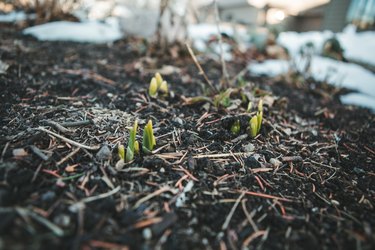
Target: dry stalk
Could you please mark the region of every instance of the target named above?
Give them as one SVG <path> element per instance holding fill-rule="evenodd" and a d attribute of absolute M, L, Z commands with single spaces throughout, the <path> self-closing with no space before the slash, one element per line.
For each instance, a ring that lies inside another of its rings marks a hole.
<path fill-rule="evenodd" d="M 209 86 L 213 91 L 214 93 L 218 93 L 218 91 L 217 89 L 208 78 L 206 74 L 201 66 L 198 61 L 193 51 L 190 46 L 186 43 L 186 46 L 195 64 L 199 71 L 199 74 L 203 75 L 203 76 L 205 80 Z"/>
<path fill-rule="evenodd" d="M 220 54 L 222 67 L 222 71 L 223 75 L 220 87 L 221 90 L 226 89 L 229 87 L 229 76 L 227 70 L 226 63 L 224 59 L 223 43 L 221 31 L 219 23 L 220 23 L 219 10 L 218 12 L 217 0 L 214 1 L 215 13 L 215 19 L 217 27 L 219 40 Z"/>

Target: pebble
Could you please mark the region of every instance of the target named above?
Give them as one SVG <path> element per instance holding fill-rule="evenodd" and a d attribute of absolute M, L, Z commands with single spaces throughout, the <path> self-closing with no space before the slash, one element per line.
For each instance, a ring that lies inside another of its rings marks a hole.
<path fill-rule="evenodd" d="M 255 150 L 255 146 L 251 143 L 244 145 L 243 148 L 245 152 L 253 152 Z"/>
<path fill-rule="evenodd" d="M 150 240 L 152 237 L 152 232 L 150 228 L 145 228 L 142 233 L 144 239 L 146 240 Z"/>
<path fill-rule="evenodd" d="M 183 124 L 184 126 L 184 121 L 179 117 L 175 117 L 174 119 L 173 117 L 173 122 L 177 123 L 182 126 Z"/>
<path fill-rule="evenodd" d="M 331 200 L 331 203 L 334 205 L 338 206 L 341 204 L 336 200 Z"/>
<path fill-rule="evenodd" d="M 109 159 L 111 155 L 111 151 L 107 145 L 103 145 L 105 146 L 102 146 L 98 152 L 97 151 L 96 158 L 99 160 L 107 160 Z"/>
<path fill-rule="evenodd" d="M 270 165 L 271 164 L 276 168 L 280 167 L 282 163 L 282 162 L 278 160 L 275 158 L 271 158 L 269 161 Z"/>

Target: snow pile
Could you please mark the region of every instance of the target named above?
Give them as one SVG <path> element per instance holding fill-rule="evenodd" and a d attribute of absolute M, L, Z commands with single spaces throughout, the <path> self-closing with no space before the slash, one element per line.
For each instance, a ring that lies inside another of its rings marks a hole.
<path fill-rule="evenodd" d="M 351 26 L 347 26 L 343 32 L 338 34 L 337 36 L 341 44 L 344 49 L 344 54 L 346 58 L 357 61 L 366 63 L 375 66 L 375 31 L 357 32 L 355 31 L 355 27 Z"/>
<path fill-rule="evenodd" d="M 287 73 L 291 64 L 287 61 L 285 60 L 269 59 L 271 60 L 267 60 L 262 63 L 258 63 L 250 64 L 248 68 L 249 68 L 251 74 L 260 76 L 261 75 L 266 75 L 272 77 Z"/>
<path fill-rule="evenodd" d="M 14 11 L 16 12 L 12 12 L 5 14 L 1 14 L 0 17 L 0 22 L 7 23 L 17 22 L 24 21 L 28 19 L 33 18 L 36 16 L 34 15 L 27 15 L 22 11 Z"/>
<path fill-rule="evenodd" d="M 335 34 L 330 31 L 319 32 L 317 31 L 299 33 L 295 32 L 281 32 L 277 40 L 278 43 L 288 49 L 289 53 L 293 56 L 295 56 L 299 53 L 301 46 L 309 42 L 313 43 L 315 48 L 318 53 L 322 51 L 324 42 L 335 35 L 339 41 L 344 50 L 344 56 L 348 59 L 357 61 L 373 65 L 375 65 L 375 31 L 360 32 L 356 32 L 355 26 L 349 25 L 340 33 Z"/>
<path fill-rule="evenodd" d="M 211 38 L 218 38 L 219 33 L 218 28 L 216 24 L 200 23 L 202 24 L 192 24 L 188 26 L 188 37 L 192 40 L 194 48 L 201 52 L 210 53 L 217 55 L 221 54 L 220 44 L 218 41 L 209 43 Z M 233 25 L 234 24 L 221 23 L 219 29 L 220 27 L 220 32 L 226 34 L 242 44 L 241 42 L 246 41 L 248 37 L 247 31 L 245 27 Z M 231 51 L 232 46 L 224 41 L 223 44 L 223 55 L 225 60 L 229 61 L 233 59 Z"/>
<path fill-rule="evenodd" d="M 375 74 L 368 70 L 356 64 L 342 62 L 331 59 L 318 56 L 313 56 L 311 63 L 310 76 L 319 81 L 326 81 L 331 84 L 340 87 L 344 87 L 358 91 L 358 93 L 353 93 L 342 97 L 341 102 L 348 104 L 353 104 L 369 108 L 375 111 Z M 290 67 L 290 62 L 285 60 L 266 60 L 265 62 L 248 65 L 250 72 L 254 75 L 262 75 L 275 76 L 287 73 Z M 302 70 L 304 66 L 300 57 L 296 55 L 295 60 L 295 64 L 299 70 Z"/>
<path fill-rule="evenodd" d="M 92 21 L 88 21 L 79 23 L 73 22 L 64 21 L 52 22 L 27 28 L 23 31 L 24 34 L 31 35 L 35 37 L 40 40 L 49 41 L 71 41 L 80 42 L 103 43 L 112 42 L 122 38 L 123 34 L 120 29 L 117 18 L 108 18 L 106 22 Z"/>
<path fill-rule="evenodd" d="M 294 65 L 302 73 L 305 63 L 300 55 L 300 48 L 307 43 L 313 43 L 316 53 L 320 53 L 323 48 L 324 42 L 331 37 L 336 36 L 344 50 L 344 56 L 348 59 L 353 61 L 366 63 L 375 66 L 375 32 L 371 31 L 363 32 L 357 32 L 354 26 L 349 25 L 340 33 L 335 34 L 329 31 L 320 32 L 316 31 L 299 33 L 295 32 L 284 32 L 279 35 L 277 42 L 281 45 L 287 48 L 294 61 Z M 344 103 L 357 105 L 367 107 L 375 111 L 375 74 L 356 64 L 338 61 L 314 55 L 311 62 L 310 76 L 319 81 L 326 81 L 331 84 L 341 87 L 352 89 L 359 92 L 343 96 L 340 100 Z M 262 75 L 275 76 L 286 73 L 290 68 L 291 62 L 283 60 L 267 60 L 260 64 L 251 64 L 249 67 L 250 72 L 255 75 Z"/>

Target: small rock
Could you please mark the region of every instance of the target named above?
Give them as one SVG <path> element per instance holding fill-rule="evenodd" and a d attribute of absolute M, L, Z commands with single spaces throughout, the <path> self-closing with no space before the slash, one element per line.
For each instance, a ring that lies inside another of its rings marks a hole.
<path fill-rule="evenodd" d="M 255 146 L 251 143 L 244 145 L 243 148 L 245 152 L 253 152 L 255 150 Z"/>
<path fill-rule="evenodd" d="M 172 121 L 182 126 L 183 126 L 185 122 L 180 118 L 179 117 L 175 117 L 175 119 L 174 117 Z"/>
<path fill-rule="evenodd" d="M 338 206 L 341 204 L 336 200 L 331 200 L 331 203 L 334 205 Z"/>
<path fill-rule="evenodd" d="M 282 163 L 282 162 L 276 159 L 277 158 L 272 158 L 269 160 L 269 164 L 270 163 L 276 168 L 280 167 Z"/>
<path fill-rule="evenodd" d="M 357 174 L 362 174 L 366 173 L 364 170 L 358 167 L 354 167 L 353 171 Z"/>
<path fill-rule="evenodd" d="M 312 135 L 316 137 L 317 135 L 318 137 L 318 131 L 314 129 L 312 130 L 311 131 Z"/>
<path fill-rule="evenodd" d="M 97 151 L 96 158 L 99 160 L 106 160 L 110 159 L 111 155 L 111 152 L 108 146 L 107 145 L 103 145 L 105 146 L 102 146 L 98 152 Z"/>
<path fill-rule="evenodd" d="M 28 153 L 22 148 L 16 148 L 18 149 L 13 149 L 12 154 L 13 152 L 13 156 L 18 157 L 24 157 L 28 155 Z"/>
<path fill-rule="evenodd" d="M 152 237 L 152 232 L 150 228 L 145 228 L 142 233 L 144 239 L 146 240 L 150 240 Z"/>
<path fill-rule="evenodd" d="M 249 157 L 248 157 L 244 160 L 246 167 L 253 168 L 257 168 L 261 167 L 261 164 L 254 158 L 256 157 L 251 156 Z"/>
<path fill-rule="evenodd" d="M 293 131 L 289 128 L 286 128 L 286 130 L 285 128 L 283 132 L 288 136 L 290 136 L 292 132 Z"/>
<path fill-rule="evenodd" d="M 123 159 L 121 159 L 116 163 L 115 168 L 115 169 L 119 171 L 120 170 L 122 170 L 125 165 L 125 163 Z"/>
<path fill-rule="evenodd" d="M 53 221 L 55 221 L 53 222 L 59 226 L 64 227 L 65 227 L 69 226 L 71 222 L 71 220 L 69 216 L 65 214 L 60 214 L 55 217 Z"/>
<path fill-rule="evenodd" d="M 47 191 L 47 192 L 41 195 L 42 202 L 43 201 L 48 201 L 52 200 L 56 197 L 56 193 L 53 191 Z"/>
<path fill-rule="evenodd" d="M 1 61 L 0 59 L 0 74 L 5 74 L 9 67 L 9 64 L 6 63 Z"/>

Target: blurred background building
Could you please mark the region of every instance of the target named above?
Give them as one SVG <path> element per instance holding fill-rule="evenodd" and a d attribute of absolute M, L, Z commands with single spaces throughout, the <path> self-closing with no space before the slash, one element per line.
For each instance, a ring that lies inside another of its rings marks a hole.
<path fill-rule="evenodd" d="M 353 23 L 361 29 L 374 29 L 375 7 L 375 0 L 292 0 L 288 1 L 276 0 L 218 0 L 218 8 L 222 22 L 234 22 L 250 26 L 278 25 L 284 30 L 296 31 L 301 32 L 315 30 L 330 30 L 336 32 L 341 31 L 349 23 Z M 209 19 L 213 14 L 213 1 L 204 6 L 199 6 L 199 13 L 200 19 Z"/>

